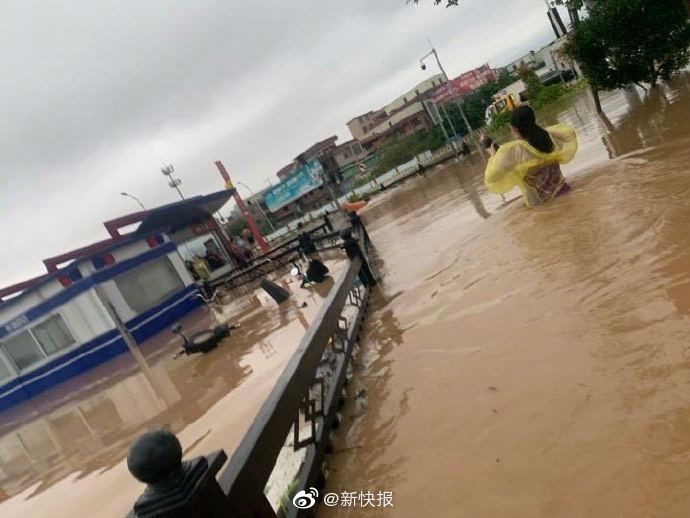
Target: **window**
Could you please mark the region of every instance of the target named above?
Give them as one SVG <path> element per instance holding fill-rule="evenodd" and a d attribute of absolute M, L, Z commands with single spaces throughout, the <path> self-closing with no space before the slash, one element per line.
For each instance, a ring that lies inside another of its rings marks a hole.
<path fill-rule="evenodd" d="M 12 372 L 9 367 L 5 362 L 1 356 L 0 358 L 0 381 L 4 380 L 12 376 Z"/>
<path fill-rule="evenodd" d="M 184 288 L 184 284 L 168 257 L 163 257 L 144 264 L 115 278 L 115 282 L 125 301 L 135 312 L 141 313 L 159 304 L 176 292 Z"/>
<path fill-rule="evenodd" d="M 9 358 L 20 372 L 26 370 L 33 365 L 54 354 L 68 347 L 76 342 L 61 316 L 56 313 L 42 322 L 22 332 L 3 343 L 2 347 Z M 0 380 L 9 377 L 12 373 L 0 357 Z"/>
<path fill-rule="evenodd" d="M 31 329 L 32 332 L 44 351 L 49 356 L 75 343 L 75 340 L 70 332 L 61 316 L 56 314 Z"/>
<path fill-rule="evenodd" d="M 5 342 L 4 347 L 9 357 L 20 371 L 24 370 L 36 363 L 44 359 L 45 355 L 27 329 L 12 338 Z"/>

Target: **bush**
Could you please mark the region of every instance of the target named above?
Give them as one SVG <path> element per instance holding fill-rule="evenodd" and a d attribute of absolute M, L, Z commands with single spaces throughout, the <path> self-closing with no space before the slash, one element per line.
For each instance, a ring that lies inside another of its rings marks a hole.
<path fill-rule="evenodd" d="M 445 138 L 440 128 L 436 126 L 430 131 L 421 131 L 397 141 L 384 145 L 379 152 L 379 160 L 376 166 L 372 171 L 372 176 L 377 177 L 400 165 L 410 161 L 417 155 L 427 150 L 435 150 L 446 144 Z"/>
<path fill-rule="evenodd" d="M 569 88 L 562 84 L 556 84 L 546 87 L 544 87 L 532 101 L 532 106 L 534 109 L 538 109 L 554 102 L 570 92 Z"/>
<path fill-rule="evenodd" d="M 499 114 L 493 117 L 491 122 L 487 129 L 487 133 L 490 135 L 495 135 L 499 133 L 503 133 L 510 123 L 512 112 L 508 111 Z"/>

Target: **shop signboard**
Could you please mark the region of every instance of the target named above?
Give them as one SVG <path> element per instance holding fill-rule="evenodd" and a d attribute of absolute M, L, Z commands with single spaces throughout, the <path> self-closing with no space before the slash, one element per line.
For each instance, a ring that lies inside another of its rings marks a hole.
<path fill-rule="evenodd" d="M 324 172 L 322 164 L 317 158 L 304 164 L 298 166 L 295 171 L 278 184 L 264 194 L 264 200 L 270 212 L 274 212 L 314 190 L 322 186 L 324 179 Z"/>

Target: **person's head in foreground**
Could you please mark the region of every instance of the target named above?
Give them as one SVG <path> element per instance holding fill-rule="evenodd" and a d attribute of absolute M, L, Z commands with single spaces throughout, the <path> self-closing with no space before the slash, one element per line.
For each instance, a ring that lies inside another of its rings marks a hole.
<path fill-rule="evenodd" d="M 544 153 L 551 153 L 554 149 L 554 144 L 548 132 L 536 123 L 536 117 L 534 111 L 530 106 L 525 105 L 517 108 L 513 111 L 511 118 L 511 125 L 514 132 L 517 136 L 525 140 L 536 149 Z"/>

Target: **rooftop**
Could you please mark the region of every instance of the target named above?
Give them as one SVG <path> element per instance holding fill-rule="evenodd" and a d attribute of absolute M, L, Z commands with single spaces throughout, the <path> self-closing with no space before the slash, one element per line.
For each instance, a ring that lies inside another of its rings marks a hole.
<path fill-rule="evenodd" d="M 9 303 L 21 297 L 21 293 L 42 285 L 72 267 L 76 261 L 87 259 L 97 254 L 106 253 L 159 232 L 165 232 L 178 229 L 185 226 L 205 221 L 221 208 L 233 194 L 235 190 L 231 189 L 216 192 L 208 195 L 197 196 L 148 210 L 130 214 L 104 223 L 112 237 L 43 260 L 47 273 L 4 288 L 0 288 L 0 305 L 3 298 L 17 295 L 4 302 Z M 137 222 L 141 223 L 133 233 L 121 235 L 117 232 L 118 228 Z M 64 264 L 68 265 L 60 268 Z"/>

